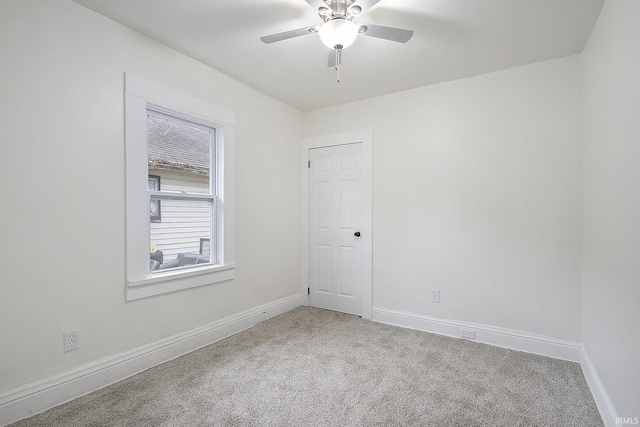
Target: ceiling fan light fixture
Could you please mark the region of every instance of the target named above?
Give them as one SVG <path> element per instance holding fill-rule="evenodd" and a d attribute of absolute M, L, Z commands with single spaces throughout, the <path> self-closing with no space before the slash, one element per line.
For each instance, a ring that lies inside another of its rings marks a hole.
<path fill-rule="evenodd" d="M 320 39 L 324 45 L 331 49 L 336 49 L 336 46 L 341 46 L 342 49 L 349 47 L 355 40 L 359 32 L 359 28 L 357 24 L 347 19 L 341 18 L 336 18 L 325 23 L 321 26 L 318 32 Z"/>
<path fill-rule="evenodd" d="M 349 10 L 349 15 L 354 16 L 359 16 L 362 12 L 362 10 L 360 6 L 354 5 L 356 6 L 352 6 Z"/>
<path fill-rule="evenodd" d="M 330 16 L 331 14 L 331 9 L 330 9 L 327 7 L 320 7 L 318 10 L 319 15 L 322 16 Z"/>

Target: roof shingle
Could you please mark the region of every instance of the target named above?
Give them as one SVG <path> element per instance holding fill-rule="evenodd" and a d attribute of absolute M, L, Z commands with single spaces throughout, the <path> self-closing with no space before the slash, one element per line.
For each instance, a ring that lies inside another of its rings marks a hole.
<path fill-rule="evenodd" d="M 211 138 L 210 131 L 166 118 L 149 114 L 147 122 L 148 148 L 148 165 L 158 169 L 178 170 L 203 175 L 209 175 Z"/>

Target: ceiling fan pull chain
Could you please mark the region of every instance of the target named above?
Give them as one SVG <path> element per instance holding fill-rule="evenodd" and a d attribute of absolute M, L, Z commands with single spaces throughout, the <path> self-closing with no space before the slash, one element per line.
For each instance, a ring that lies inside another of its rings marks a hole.
<path fill-rule="evenodd" d="M 340 74 L 339 70 L 340 62 L 340 56 L 341 50 L 339 49 L 335 49 L 336 59 L 335 64 L 335 69 L 337 73 L 337 81 L 339 84 L 340 80 Z"/>

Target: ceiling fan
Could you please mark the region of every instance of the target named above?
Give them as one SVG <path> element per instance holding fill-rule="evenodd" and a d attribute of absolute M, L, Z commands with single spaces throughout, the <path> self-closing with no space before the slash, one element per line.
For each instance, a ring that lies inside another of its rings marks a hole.
<path fill-rule="evenodd" d="M 342 56 L 342 50 L 353 44 L 359 34 L 397 42 L 405 43 L 410 40 L 413 35 L 413 31 L 378 25 L 357 23 L 353 21 L 381 0 L 304 0 L 310 5 L 316 9 L 323 23 L 319 25 L 314 25 L 261 37 L 261 41 L 268 44 L 292 38 L 314 33 L 318 34 L 323 44 L 332 50 L 329 56 L 328 67 L 334 67 L 338 73 L 337 81 L 339 82 L 339 68 Z"/>

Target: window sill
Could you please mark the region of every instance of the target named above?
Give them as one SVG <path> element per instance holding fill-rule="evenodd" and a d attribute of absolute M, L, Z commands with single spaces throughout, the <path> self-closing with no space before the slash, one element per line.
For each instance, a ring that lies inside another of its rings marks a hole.
<path fill-rule="evenodd" d="M 228 264 L 226 265 L 205 265 L 201 267 L 195 267 L 183 270 L 176 270 L 146 275 L 146 277 L 138 280 L 127 280 L 126 297 L 127 301 L 134 300 L 181 290 L 234 279 L 235 275 L 235 264 Z"/>

